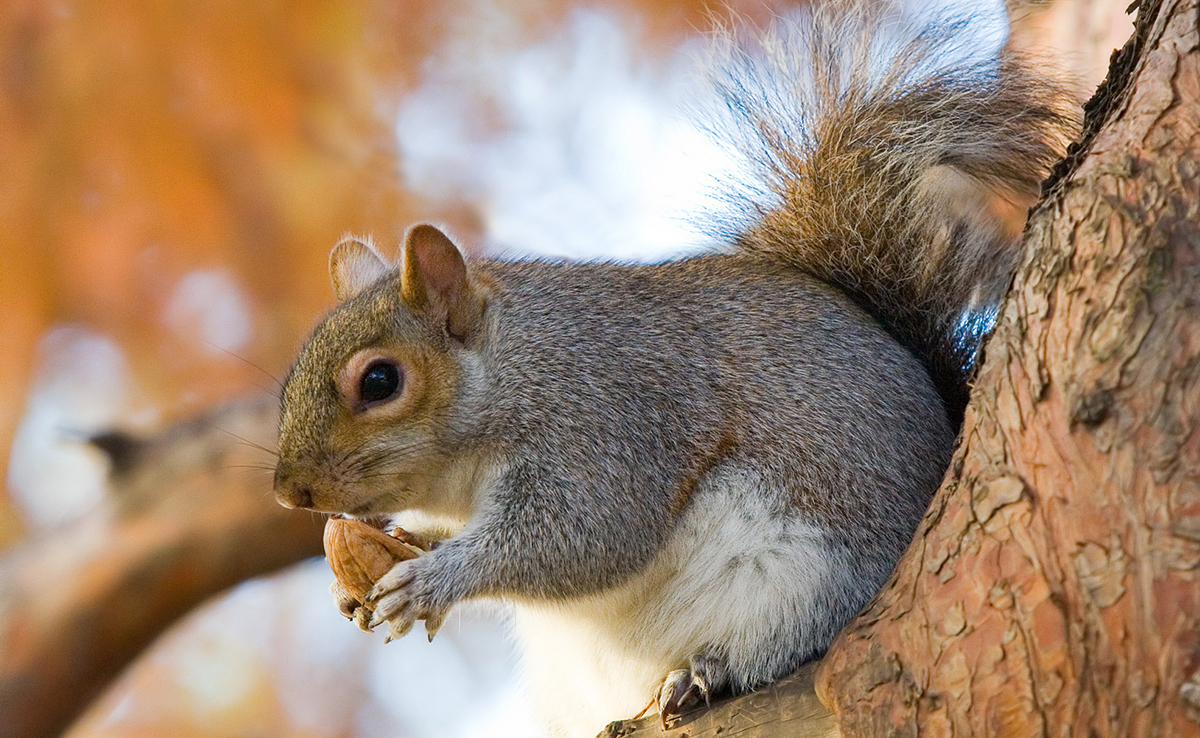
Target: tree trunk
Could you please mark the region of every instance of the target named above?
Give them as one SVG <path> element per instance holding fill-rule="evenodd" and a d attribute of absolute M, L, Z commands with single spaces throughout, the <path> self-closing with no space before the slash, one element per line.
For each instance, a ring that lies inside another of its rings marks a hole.
<path fill-rule="evenodd" d="M 1200 736 L 1200 235 L 1200 0 L 1146 1 L 1140 10 L 1135 37 L 1114 59 L 1109 79 L 1089 107 L 1083 142 L 1060 168 L 1055 185 L 1029 221 L 1025 257 L 982 364 L 952 467 L 891 583 L 834 643 L 819 672 L 817 690 L 837 716 L 844 736 Z"/>

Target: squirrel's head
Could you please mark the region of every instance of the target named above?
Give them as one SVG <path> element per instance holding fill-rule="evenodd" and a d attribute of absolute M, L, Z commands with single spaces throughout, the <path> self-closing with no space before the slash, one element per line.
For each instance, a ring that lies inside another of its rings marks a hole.
<path fill-rule="evenodd" d="M 399 269 L 387 263 L 369 244 L 349 238 L 334 247 L 329 262 L 338 304 L 322 322 L 302 350 L 283 388 L 275 487 L 276 497 L 283 506 L 364 516 L 420 508 L 441 492 L 439 482 L 455 461 L 444 438 L 462 373 L 460 355 L 479 339 L 487 308 L 483 289 L 469 272 L 458 249 L 442 232 L 430 225 L 417 225 L 406 234 Z"/>

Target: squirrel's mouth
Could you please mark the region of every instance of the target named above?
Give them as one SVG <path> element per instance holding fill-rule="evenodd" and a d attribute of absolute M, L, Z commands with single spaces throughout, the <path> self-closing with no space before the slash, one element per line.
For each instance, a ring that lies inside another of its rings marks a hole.
<path fill-rule="evenodd" d="M 343 512 L 346 517 L 350 517 L 370 523 L 373 519 L 386 519 L 398 511 L 397 507 L 398 497 L 397 493 L 393 491 L 385 491 L 373 496 L 361 504 Z M 399 493 L 403 495 L 404 489 Z"/>
<path fill-rule="evenodd" d="M 338 513 L 331 514 L 329 518 L 353 519 L 367 524 L 382 530 L 386 528 L 391 521 L 391 516 L 385 513 L 357 512 L 369 507 L 371 502 L 356 508 L 356 512 Z"/>
<path fill-rule="evenodd" d="M 344 513 L 348 517 L 352 517 L 366 522 L 370 522 L 367 518 L 371 517 L 371 511 L 376 502 L 379 500 L 380 496 L 376 496 L 364 503 Z"/>

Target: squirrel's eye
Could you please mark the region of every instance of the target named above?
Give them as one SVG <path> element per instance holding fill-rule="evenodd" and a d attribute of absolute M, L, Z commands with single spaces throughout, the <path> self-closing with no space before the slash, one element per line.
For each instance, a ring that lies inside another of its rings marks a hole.
<path fill-rule="evenodd" d="M 363 406 L 382 402 L 389 399 L 398 393 L 402 384 L 402 378 L 400 369 L 395 363 L 388 361 L 376 361 L 368 366 L 362 375 L 359 384 L 359 394 L 360 402 Z"/>

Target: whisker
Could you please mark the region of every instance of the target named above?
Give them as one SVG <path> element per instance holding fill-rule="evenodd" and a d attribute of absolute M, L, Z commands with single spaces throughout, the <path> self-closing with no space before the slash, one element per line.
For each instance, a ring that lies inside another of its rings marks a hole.
<path fill-rule="evenodd" d="M 282 392 L 260 384 L 256 382 L 252 382 L 253 386 L 261 390 L 273 398 L 279 401 L 282 401 Z"/>
<path fill-rule="evenodd" d="M 204 341 L 210 346 L 232 357 L 237 359 L 257 370 L 272 380 L 278 387 L 280 394 L 277 394 L 264 387 L 260 387 L 277 398 L 281 398 L 281 394 L 284 389 L 284 383 L 272 374 L 256 364 L 243 357 L 212 342 Z"/>
<path fill-rule="evenodd" d="M 237 435 L 225 429 L 218 426 L 213 426 L 218 430 L 249 446 L 267 453 L 277 458 L 279 455 L 277 451 L 271 449 Z"/>
<path fill-rule="evenodd" d="M 436 446 L 436 441 L 419 441 L 405 446 L 356 455 L 351 461 L 348 457 L 340 459 L 333 467 L 339 473 L 354 475 L 358 474 L 380 464 L 397 459 L 402 459 Z"/>
<path fill-rule="evenodd" d="M 347 463 L 362 449 L 375 439 L 368 436 L 353 447 L 345 452 L 332 467 L 335 472 L 340 472 L 349 471 L 343 466 Z"/>

